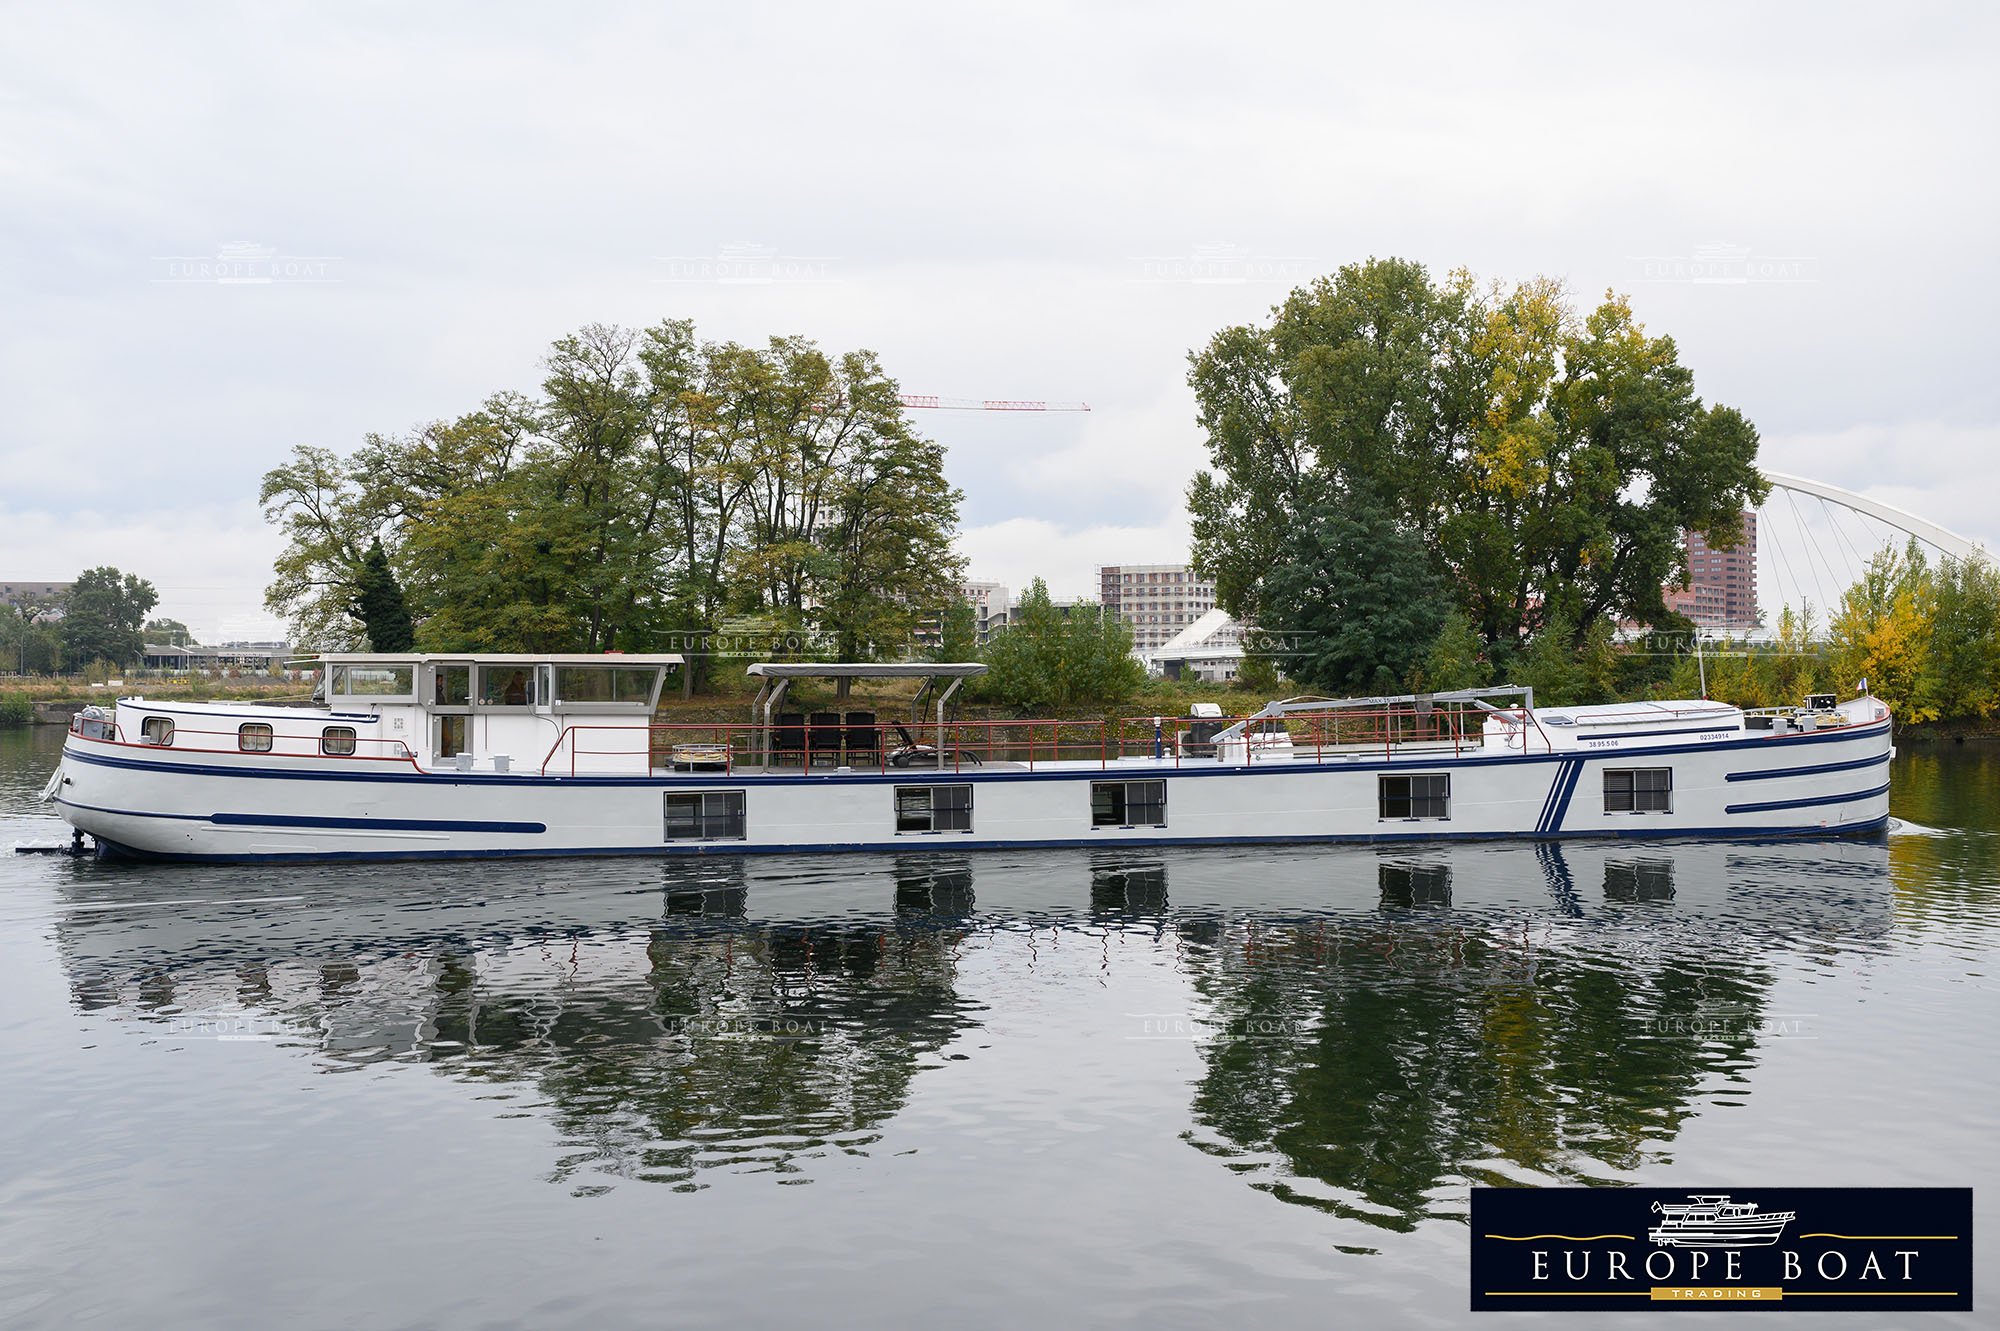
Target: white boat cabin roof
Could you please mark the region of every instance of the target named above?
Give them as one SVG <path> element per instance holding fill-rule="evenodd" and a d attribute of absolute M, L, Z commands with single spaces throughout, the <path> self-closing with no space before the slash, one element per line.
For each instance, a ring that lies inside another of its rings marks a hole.
<path fill-rule="evenodd" d="M 487 653 L 480 652 L 394 653 L 356 652 L 352 653 L 317 653 L 307 659 L 327 664 L 348 663 L 394 665 L 408 665 L 430 663 L 450 664 L 507 665 L 549 664 L 555 665 L 674 666 L 685 664 L 685 656 L 677 653 Z"/>

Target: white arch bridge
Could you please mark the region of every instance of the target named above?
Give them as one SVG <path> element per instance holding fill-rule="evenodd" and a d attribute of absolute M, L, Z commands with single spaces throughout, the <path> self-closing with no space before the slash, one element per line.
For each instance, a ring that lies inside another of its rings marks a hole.
<path fill-rule="evenodd" d="M 1887 545 L 1900 547 L 1912 538 L 1934 553 L 1960 561 L 1992 558 L 1982 544 L 1901 508 L 1831 484 L 1767 469 L 1763 471 L 1772 493 L 1757 511 L 1759 596 L 1767 633 L 1782 606 L 1811 606 L 1820 629 L 1844 592 L 1863 576 L 1873 555 Z"/>

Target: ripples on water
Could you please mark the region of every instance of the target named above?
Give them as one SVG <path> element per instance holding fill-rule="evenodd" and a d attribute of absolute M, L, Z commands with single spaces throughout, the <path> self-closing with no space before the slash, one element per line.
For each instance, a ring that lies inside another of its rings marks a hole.
<path fill-rule="evenodd" d="M 1996 919 L 1995 763 L 1986 749 L 1899 758 L 1895 810 L 1936 834 L 1835 842 L 1514 845 L 784 858 L 238 869 L 27 860 L 5 864 L 5 931 L 44 937 L 62 996 L 18 1017 L 38 1029 L 145 1047 L 141 1076 L 175 1079 L 174 1053 L 211 1040 L 252 1044 L 271 1065 L 378 1078 L 369 1103 L 393 1120 L 397 1096 L 444 1113 L 406 1079 L 436 1078 L 456 1113 L 546 1125 L 550 1145 L 524 1185 L 576 1198 L 890 1182 L 889 1161 L 918 1150 L 983 1156 L 981 1187 L 1026 1187 L 1036 1154 L 1081 1122 L 1145 1122 L 1146 1181 L 1135 1211 L 1201 1207 L 1218 1180 L 1262 1195 L 1272 1233 L 1306 1233 L 1340 1280 L 1347 1261 L 1424 1268 L 1425 1291 L 1388 1300 L 1448 1312 L 1462 1269 L 1462 1239 L 1412 1246 L 1419 1231 L 1460 1224 L 1472 1183 L 1711 1179 L 1710 1166 L 1679 1155 L 1692 1122 L 1745 1109 L 1778 1051 L 1835 1034 L 1831 995 L 1789 1012 L 1814 985 L 1897 1003 L 1880 979 L 1899 955 L 1940 952 L 1953 963 L 1920 979 L 1991 1015 L 1983 972 Z M 53 759 L 47 733 L 0 735 L 8 839 L 57 834 L 32 798 Z M 1045 1205 L 1132 1182 L 1106 1156 L 1063 1154 L 1075 1177 L 1040 1179 Z M 1958 1036 L 1894 1022 L 1840 1038 L 1887 1042 L 1883 1058 L 1935 1057 Z M 308 1112 L 297 1077 L 271 1075 L 259 1109 Z M 751 1224 L 800 1193 L 745 1193 L 730 1213 Z M 859 1233 L 824 1243 L 895 1243 L 898 1235 Z M 1964 1107 L 1932 1101 L 1918 1112 L 1943 1120 Z M 1218 1236 L 1220 1270 L 1245 1259 Z M 87 1172 L 91 1142 L 70 1144 Z"/>

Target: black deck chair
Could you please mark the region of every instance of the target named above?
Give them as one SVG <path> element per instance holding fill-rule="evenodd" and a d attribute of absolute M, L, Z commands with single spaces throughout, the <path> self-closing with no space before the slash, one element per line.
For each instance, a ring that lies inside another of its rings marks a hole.
<path fill-rule="evenodd" d="M 897 721 L 894 726 L 903 746 L 889 754 L 889 765 L 901 768 L 916 767 L 940 767 L 962 763 L 983 766 L 983 759 L 976 752 L 949 745 L 941 756 L 932 744 L 922 742 L 913 736 L 906 725 Z"/>
<path fill-rule="evenodd" d="M 845 718 L 845 748 L 850 763 L 864 754 L 872 765 L 877 760 L 881 751 L 881 737 L 876 725 L 876 714 L 870 711 L 849 711 Z"/>
<path fill-rule="evenodd" d="M 795 755 L 802 763 L 806 744 L 805 715 L 801 713 L 780 713 L 770 735 L 770 761 L 773 766 L 792 759 Z"/>
<path fill-rule="evenodd" d="M 839 765 L 843 736 L 840 714 L 835 712 L 814 712 L 810 716 L 807 734 L 808 762 L 816 761 L 823 755 L 830 755 L 835 765 Z"/>

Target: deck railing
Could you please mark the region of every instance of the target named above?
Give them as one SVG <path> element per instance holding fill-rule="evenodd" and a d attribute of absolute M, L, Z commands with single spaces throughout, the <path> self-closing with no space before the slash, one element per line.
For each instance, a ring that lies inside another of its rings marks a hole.
<path fill-rule="evenodd" d="M 542 774 L 619 770 L 638 772 L 661 768 L 731 774 L 746 766 L 762 770 L 967 771 L 998 762 L 1016 763 L 1031 771 L 1051 763 L 1093 763 L 1102 768 L 1124 761 L 1213 764 L 1218 759 L 1215 742 L 1200 737 L 1247 718 L 1197 718 L 1161 716 L 1092 721 L 1033 719 L 912 724 L 763 726 L 754 724 L 658 723 L 645 728 L 584 723 L 566 726 L 539 764 Z M 1247 761 L 1329 761 L 1348 756 L 1394 757 L 1398 752 L 1447 752 L 1455 756 L 1483 747 L 1486 713 L 1389 708 L 1250 718 L 1242 744 Z M 1519 709 L 1512 710 L 1517 724 L 1531 724 Z"/>

